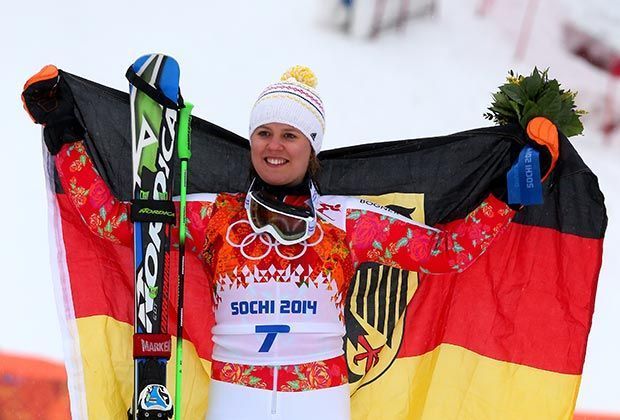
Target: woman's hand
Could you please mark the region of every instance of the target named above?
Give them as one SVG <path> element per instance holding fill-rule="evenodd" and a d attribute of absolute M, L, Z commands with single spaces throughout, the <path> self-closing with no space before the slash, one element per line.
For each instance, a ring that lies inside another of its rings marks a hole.
<path fill-rule="evenodd" d="M 44 125 L 44 139 L 50 153 L 54 155 L 59 152 L 63 144 L 84 139 L 84 129 L 75 117 L 73 97 L 69 89 L 63 86 L 60 72 L 54 65 L 47 65 L 34 75 L 25 83 L 22 95 L 23 106 L 35 123 Z"/>

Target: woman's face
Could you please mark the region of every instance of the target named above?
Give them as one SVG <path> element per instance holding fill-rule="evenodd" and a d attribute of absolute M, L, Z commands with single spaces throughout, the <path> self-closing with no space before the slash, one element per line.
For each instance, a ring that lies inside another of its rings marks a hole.
<path fill-rule="evenodd" d="M 293 186 L 299 184 L 304 178 L 308 168 L 311 151 L 311 147 L 307 138 L 297 129 L 287 124 L 275 123 L 269 123 L 258 127 L 251 135 L 251 158 L 253 166 L 262 180 L 271 185 L 278 186 Z"/>

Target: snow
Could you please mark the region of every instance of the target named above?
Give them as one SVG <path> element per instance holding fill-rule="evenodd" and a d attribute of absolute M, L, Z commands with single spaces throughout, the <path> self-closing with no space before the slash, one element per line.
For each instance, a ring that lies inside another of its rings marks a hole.
<path fill-rule="evenodd" d="M 569 12 L 568 19 L 587 32 L 596 38 L 607 41 L 610 47 L 620 50 L 620 6 L 617 0 L 590 0 L 587 2 L 580 0 L 564 0 Z"/>
<path fill-rule="evenodd" d="M 328 30 L 315 19 L 324 3 L 316 0 L 276 1 L 187 2 L 173 10 L 162 1 L 53 2 L 31 1 L 27 6 L 14 2 L 4 6 L 0 26 L 4 57 L 0 86 L 2 119 L 7 129 L 0 164 L 4 203 L 0 215 L 5 224 L 3 243 L 0 247 L 3 298 L 0 310 L 0 351 L 20 352 L 62 361 L 63 349 L 49 265 L 47 212 L 39 127 L 33 125 L 18 103 L 24 81 L 44 65 L 52 62 L 63 69 L 117 89 L 126 89 L 125 68 L 137 57 L 148 52 L 166 52 L 181 62 L 183 96 L 197 105 L 194 114 L 246 136 L 249 109 L 261 89 L 293 64 L 308 64 L 319 76 L 319 88 L 327 108 L 326 149 L 366 142 L 442 135 L 490 124 L 481 117 L 490 102 L 490 96 L 511 68 L 526 74 L 535 66 L 546 68 L 568 88 L 579 91 L 578 105 L 591 111 L 585 122 L 586 134 L 573 142 L 600 180 L 610 219 L 592 329 L 578 404 L 580 409 L 620 412 L 617 384 L 620 373 L 620 338 L 615 325 L 620 318 L 620 288 L 616 277 L 620 271 L 620 227 L 615 221 L 620 210 L 620 131 L 606 144 L 600 131 L 603 96 L 609 84 L 607 75 L 565 52 L 561 46 L 560 22 L 569 14 L 560 0 L 540 2 L 524 58 L 516 61 L 514 53 L 527 1 L 496 0 L 485 16 L 476 15 L 480 0 L 443 0 L 432 19 L 411 22 L 403 31 L 391 31 L 370 42 Z M 139 12 L 145 15 L 144 21 L 163 27 L 156 32 L 132 20 Z"/>

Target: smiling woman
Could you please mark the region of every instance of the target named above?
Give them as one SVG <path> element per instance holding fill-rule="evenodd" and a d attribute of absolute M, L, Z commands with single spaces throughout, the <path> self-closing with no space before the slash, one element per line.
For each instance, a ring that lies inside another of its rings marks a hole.
<path fill-rule="evenodd" d="M 260 95 L 252 110 L 250 118 L 250 138 L 252 153 L 252 165 L 260 178 L 270 185 L 291 187 L 300 184 L 307 175 L 309 164 L 312 173 L 318 168 L 316 156 L 321 148 L 325 126 L 324 108 L 322 100 L 316 91 L 317 78 L 309 68 L 302 66 L 294 66 L 282 75 L 281 81 L 267 86 Z"/>
<path fill-rule="evenodd" d="M 275 123 L 260 125 L 250 136 L 252 166 L 260 178 L 272 186 L 292 186 L 299 185 L 304 179 L 308 170 L 312 150 L 309 142 L 303 133 L 294 127 L 287 124 Z"/>

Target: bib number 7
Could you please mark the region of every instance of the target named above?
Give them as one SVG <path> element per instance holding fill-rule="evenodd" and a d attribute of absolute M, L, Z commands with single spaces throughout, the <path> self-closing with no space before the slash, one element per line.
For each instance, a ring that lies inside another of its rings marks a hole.
<path fill-rule="evenodd" d="M 290 325 L 276 324 L 274 325 L 255 325 L 255 332 L 258 334 L 262 333 L 266 335 L 265 339 L 260 347 L 259 352 L 269 352 L 275 340 L 277 334 L 282 333 L 290 333 Z"/>

